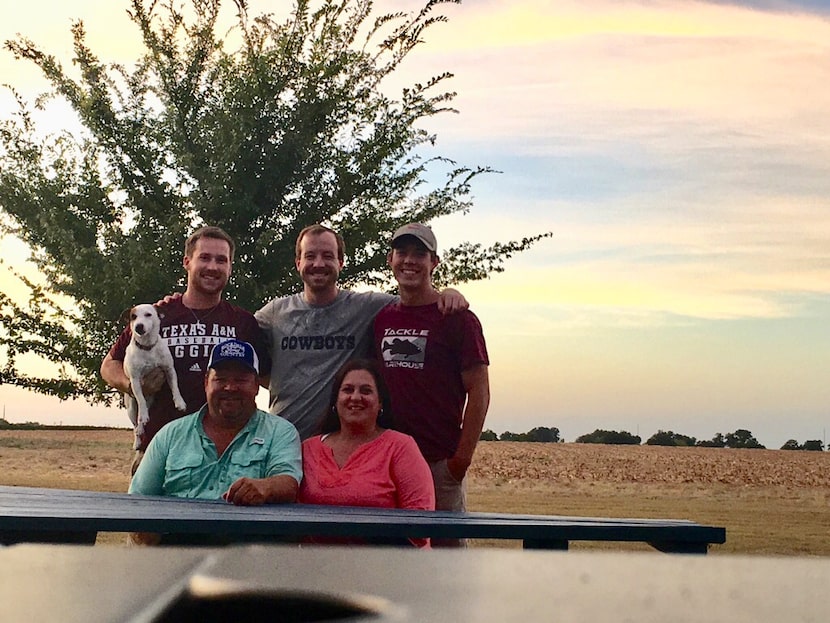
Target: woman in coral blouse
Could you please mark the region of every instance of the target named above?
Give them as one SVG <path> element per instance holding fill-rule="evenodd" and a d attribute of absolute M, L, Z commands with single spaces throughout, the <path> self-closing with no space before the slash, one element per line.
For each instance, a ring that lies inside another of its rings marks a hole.
<path fill-rule="evenodd" d="M 377 420 L 384 411 L 389 414 L 389 396 L 376 363 L 371 360 L 355 359 L 344 364 L 335 376 L 327 412 L 321 427 L 322 434 L 308 439 L 302 444 L 303 476 L 298 501 L 302 503 L 435 510 L 434 487 L 430 470 L 413 439 L 407 435 L 380 427 Z M 429 539 L 410 539 L 417 547 L 429 547 Z"/>

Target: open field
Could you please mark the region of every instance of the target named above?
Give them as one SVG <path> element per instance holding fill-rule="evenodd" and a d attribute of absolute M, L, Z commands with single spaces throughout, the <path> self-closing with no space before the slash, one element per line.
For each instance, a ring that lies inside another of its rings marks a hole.
<path fill-rule="evenodd" d="M 470 499 L 473 510 L 509 510 L 519 512 L 589 516 L 654 517 L 686 519 L 727 528 L 727 544 L 710 548 L 712 553 L 830 556 L 830 452 L 763 450 L 737 450 L 717 448 L 671 448 L 652 446 L 617 446 L 586 444 L 543 444 L 493 442 L 480 444 L 471 473 Z M 574 544 L 572 548 L 608 548 L 607 544 Z M 643 545 L 632 545 L 625 549 L 649 549 Z"/>
<path fill-rule="evenodd" d="M 830 556 L 830 452 L 590 445 L 482 442 L 470 473 L 469 502 L 470 510 L 593 516 L 684 518 L 727 528 L 727 544 L 711 548 L 711 553 Z M 0 484 L 119 491 L 127 489 L 132 437 L 131 431 L 22 431 L 0 430 Z M 649 549 L 644 545 L 574 543 L 572 549 Z M 519 547 L 519 543 L 486 541 L 474 545 Z M 102 537 L 103 543 L 121 543 L 120 535 Z"/>

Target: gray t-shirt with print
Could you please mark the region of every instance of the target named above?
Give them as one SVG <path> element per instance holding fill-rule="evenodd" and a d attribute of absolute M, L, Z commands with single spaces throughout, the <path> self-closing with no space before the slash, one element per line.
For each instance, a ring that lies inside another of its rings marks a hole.
<path fill-rule="evenodd" d="M 359 357 L 374 357 L 372 326 L 375 316 L 384 306 L 398 299 L 392 295 L 375 292 L 359 292 L 340 290 L 335 300 L 327 306 L 315 306 L 307 304 L 302 293 L 274 299 L 254 314 L 267 335 L 272 360 L 269 409 L 272 414 L 281 416 L 294 424 L 303 440 L 317 433 L 329 400 L 331 383 L 338 369 L 348 360 Z"/>

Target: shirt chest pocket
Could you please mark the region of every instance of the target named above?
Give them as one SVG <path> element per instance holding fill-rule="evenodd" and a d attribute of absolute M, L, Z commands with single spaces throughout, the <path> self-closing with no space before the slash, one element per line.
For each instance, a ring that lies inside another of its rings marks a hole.
<path fill-rule="evenodd" d="M 233 452 L 229 459 L 227 466 L 228 479 L 230 484 L 242 477 L 253 478 L 263 478 L 267 476 L 267 451 L 264 446 L 252 444 L 239 451 Z"/>
<path fill-rule="evenodd" d="M 204 470 L 203 458 L 195 455 L 175 453 L 171 452 L 168 456 L 165 469 L 166 473 L 164 485 L 165 495 L 175 495 L 179 497 L 193 497 L 196 485 L 201 480 L 200 475 Z"/>

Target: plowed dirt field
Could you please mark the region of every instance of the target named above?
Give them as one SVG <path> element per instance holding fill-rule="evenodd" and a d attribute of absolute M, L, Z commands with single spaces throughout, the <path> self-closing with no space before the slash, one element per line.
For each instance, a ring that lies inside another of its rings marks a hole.
<path fill-rule="evenodd" d="M 617 446 L 586 444 L 547 444 L 503 442 L 481 442 L 469 474 L 469 510 L 613 517 L 656 517 L 689 519 L 727 528 L 727 544 L 713 547 L 711 553 L 830 556 L 830 452 Z M 0 436 L 0 484 L 120 491 L 127 490 L 132 436 L 130 431 L 1 431 Z M 574 543 L 572 549 L 649 549 L 644 545 Z M 474 546 L 518 547 L 518 543 L 481 541 Z"/>

